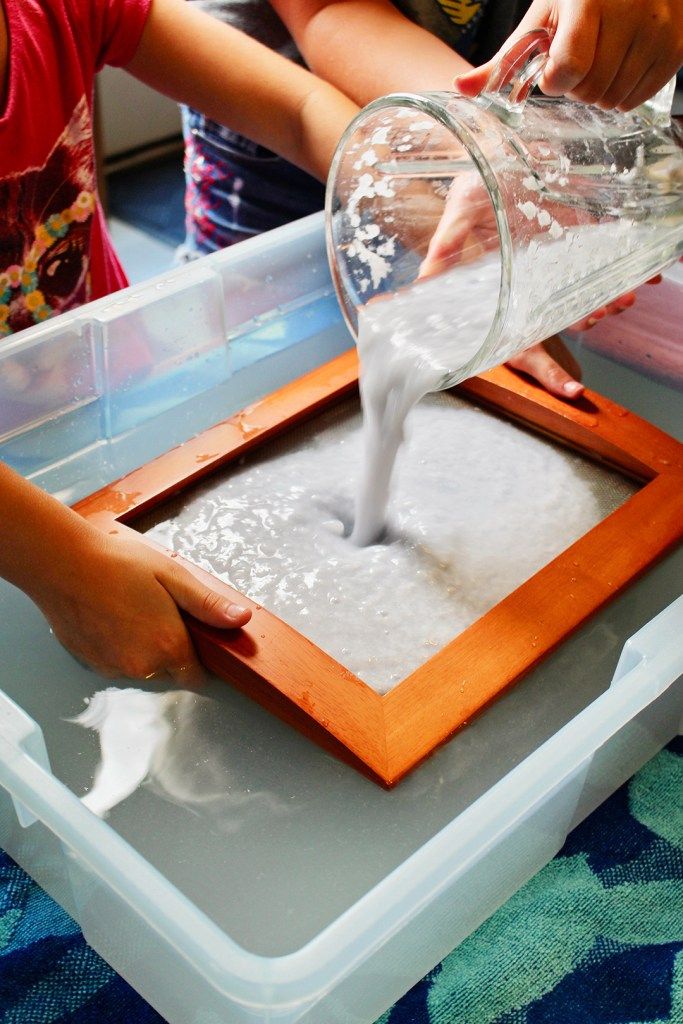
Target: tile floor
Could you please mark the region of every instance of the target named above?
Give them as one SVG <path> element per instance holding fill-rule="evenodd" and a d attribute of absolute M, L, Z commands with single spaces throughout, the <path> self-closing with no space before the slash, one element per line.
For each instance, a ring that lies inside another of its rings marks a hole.
<path fill-rule="evenodd" d="M 108 217 L 108 223 L 115 247 L 131 284 L 135 284 L 165 272 L 175 265 L 176 246 L 160 241 L 141 229 L 117 217 Z"/>
<path fill-rule="evenodd" d="M 175 264 L 175 251 L 184 238 L 184 179 L 182 165 L 182 152 L 178 151 L 157 161 L 111 174 L 107 177 L 108 221 L 115 246 L 131 283 L 134 284 L 165 272 Z"/>

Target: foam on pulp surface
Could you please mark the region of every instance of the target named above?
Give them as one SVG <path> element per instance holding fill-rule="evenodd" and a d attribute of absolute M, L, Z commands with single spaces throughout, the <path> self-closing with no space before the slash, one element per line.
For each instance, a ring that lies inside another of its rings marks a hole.
<path fill-rule="evenodd" d="M 407 444 L 400 450 L 387 527 L 379 543 L 360 548 L 349 540 L 361 461 L 361 419 L 356 402 L 347 402 L 228 469 L 156 513 L 150 536 L 216 575 L 285 620 L 379 692 L 386 692 L 635 492 L 635 485 L 614 473 L 445 393 L 422 400 L 408 416 Z"/>

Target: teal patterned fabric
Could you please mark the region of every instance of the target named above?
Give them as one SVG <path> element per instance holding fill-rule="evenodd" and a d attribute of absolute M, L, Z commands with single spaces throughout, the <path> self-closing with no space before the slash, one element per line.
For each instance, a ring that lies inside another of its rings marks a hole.
<path fill-rule="evenodd" d="M 478 930 L 383 1015 L 376 1024 L 683 1024 L 683 739 L 678 739 L 661 752 L 570 835 L 560 854 Z M 4 854 L 0 858 L 0 1024 L 162 1024 L 162 1019 L 86 945 L 76 925 Z"/>

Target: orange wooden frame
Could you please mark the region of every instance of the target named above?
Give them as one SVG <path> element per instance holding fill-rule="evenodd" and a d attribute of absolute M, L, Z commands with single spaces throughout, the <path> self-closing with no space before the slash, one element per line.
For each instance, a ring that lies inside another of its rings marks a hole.
<path fill-rule="evenodd" d="M 386 787 L 396 783 L 461 726 L 544 657 L 585 620 L 676 543 L 683 534 L 683 445 L 605 398 L 589 391 L 578 404 L 563 403 L 505 368 L 499 368 L 463 384 L 458 390 L 495 410 L 644 482 L 637 493 L 382 697 L 286 623 L 214 578 L 213 582 L 232 598 L 252 608 L 254 617 L 242 631 L 220 631 L 191 619 L 187 624 L 204 664 Z M 107 532 L 126 530 L 137 517 L 253 448 L 357 389 L 358 363 L 352 350 L 79 502 L 75 509 Z"/>

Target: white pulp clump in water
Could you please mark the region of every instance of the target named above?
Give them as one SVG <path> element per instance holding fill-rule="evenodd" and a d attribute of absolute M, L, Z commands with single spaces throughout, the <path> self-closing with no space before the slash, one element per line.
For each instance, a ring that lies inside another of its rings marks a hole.
<path fill-rule="evenodd" d="M 217 705 L 212 699 L 190 691 L 175 688 L 166 692 L 150 692 L 135 688 L 110 687 L 95 693 L 87 702 L 87 708 L 70 721 L 99 734 L 100 757 L 90 790 L 80 799 L 90 810 L 102 817 L 144 785 L 153 789 L 157 795 L 198 812 L 200 808 L 211 813 L 221 830 L 238 828 L 238 811 L 254 800 L 275 812 L 281 809 L 281 802 L 272 795 L 260 790 L 250 790 L 249 795 L 232 793 L 230 783 L 231 769 L 229 745 L 212 737 L 211 723 L 216 721 Z"/>
<path fill-rule="evenodd" d="M 358 412 L 334 410 L 316 421 L 316 430 L 283 443 L 281 450 L 253 458 L 199 489 L 178 515 L 152 529 L 151 536 L 227 582 L 286 621 L 379 692 L 389 690 L 631 494 L 631 485 L 574 455 L 448 395 L 436 395 L 420 403 L 411 415 L 409 445 L 400 453 L 385 542 L 362 548 L 348 540 L 361 460 L 361 424 Z M 615 479 L 613 503 L 598 503 L 593 480 Z"/>

